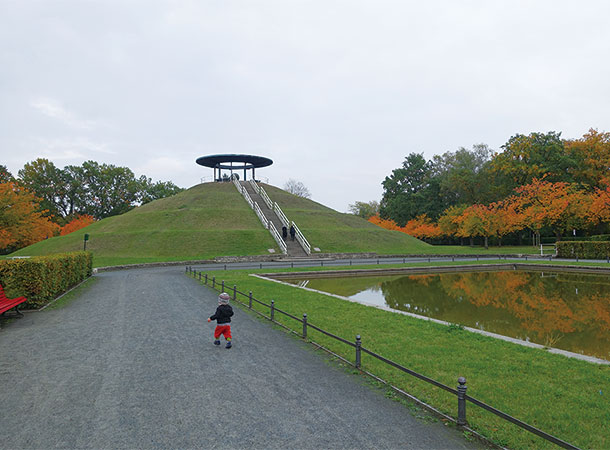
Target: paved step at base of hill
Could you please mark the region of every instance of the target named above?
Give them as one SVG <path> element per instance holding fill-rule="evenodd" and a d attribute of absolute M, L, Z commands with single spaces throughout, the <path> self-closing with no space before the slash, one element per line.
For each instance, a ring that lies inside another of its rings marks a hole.
<path fill-rule="evenodd" d="M 272 222 L 280 234 L 281 235 L 283 224 L 274 211 L 269 208 L 263 199 L 254 189 L 249 182 L 242 182 L 241 183 L 243 187 L 245 187 L 252 200 L 258 204 L 265 217 Z M 287 255 L 291 257 L 296 256 L 307 256 L 307 254 L 296 240 L 292 241 L 289 235 L 285 241 L 287 248 Z"/>

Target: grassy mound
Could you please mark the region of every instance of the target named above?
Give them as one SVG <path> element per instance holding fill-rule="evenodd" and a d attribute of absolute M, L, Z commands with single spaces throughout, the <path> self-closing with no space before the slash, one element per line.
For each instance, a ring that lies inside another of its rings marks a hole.
<path fill-rule="evenodd" d="M 413 237 L 397 231 L 391 231 L 383 229 L 361 218 L 351 214 L 343 214 L 310 200 L 295 196 L 287 192 L 269 185 L 263 185 L 272 200 L 278 203 L 288 218 L 296 223 L 312 246 L 320 248 L 321 252 L 376 252 L 380 254 L 426 254 L 432 252 L 433 247 Z"/>
<path fill-rule="evenodd" d="M 257 217 L 231 183 L 207 183 L 195 186 L 175 196 L 158 200 L 134 209 L 125 214 L 104 219 L 69 235 L 51 238 L 15 252 L 12 256 L 27 255 L 44 255 L 83 249 L 83 237 L 86 232 L 91 236 L 86 248 L 94 254 L 94 267 L 146 262 L 208 259 L 216 256 L 269 254 L 267 249 L 272 248 L 279 252 L 277 245 L 268 231 L 264 229 Z"/>
<path fill-rule="evenodd" d="M 122 215 L 107 218 L 69 235 L 51 238 L 15 252 L 13 256 L 32 255 L 45 255 L 83 249 L 83 234 L 90 234 L 87 249 L 94 253 L 94 267 L 147 262 L 209 259 L 220 256 L 267 255 L 270 248 L 280 251 L 269 232 L 263 228 L 255 214 L 231 183 L 205 183 L 193 187 L 177 195 L 149 203 Z M 401 232 L 385 230 L 357 216 L 340 213 L 313 201 L 296 196 L 270 185 L 263 185 L 273 201 L 277 201 L 289 218 L 295 221 L 313 246 L 319 248 L 323 253 L 374 252 L 381 254 L 406 254 L 467 253 L 473 249 L 463 248 L 435 247 Z"/>

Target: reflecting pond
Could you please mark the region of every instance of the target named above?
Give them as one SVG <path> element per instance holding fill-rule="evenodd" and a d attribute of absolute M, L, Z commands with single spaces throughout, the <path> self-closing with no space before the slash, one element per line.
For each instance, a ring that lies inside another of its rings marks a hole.
<path fill-rule="evenodd" d="M 573 352 L 610 360 L 610 277 L 587 274 L 508 271 L 504 272 L 471 272 L 391 276 L 295 279 L 283 281 L 342 296 L 361 302 L 385 306 L 395 309 L 454 323 Z"/>

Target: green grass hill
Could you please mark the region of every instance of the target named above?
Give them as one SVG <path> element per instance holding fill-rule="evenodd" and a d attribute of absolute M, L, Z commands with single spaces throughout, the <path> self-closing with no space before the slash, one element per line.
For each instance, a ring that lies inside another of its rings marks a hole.
<path fill-rule="evenodd" d="M 51 238 L 15 252 L 11 256 L 31 256 L 79 250 L 83 249 L 83 237 L 86 232 L 91 236 L 86 249 L 93 252 L 95 267 L 133 263 L 208 259 L 218 256 L 247 255 L 269 255 L 268 249 L 273 248 L 279 253 L 279 249 L 268 231 L 264 229 L 257 217 L 231 183 L 205 183 L 193 187 L 177 195 L 149 203 L 122 215 L 107 218 L 68 235 Z M 323 252 L 376 252 L 384 254 L 425 253 L 431 246 L 400 232 L 385 230 L 351 214 L 342 214 L 310 200 L 297 197 L 273 186 L 263 185 L 272 199 L 277 201 L 291 220 L 297 223 L 313 247 L 318 247 Z"/>

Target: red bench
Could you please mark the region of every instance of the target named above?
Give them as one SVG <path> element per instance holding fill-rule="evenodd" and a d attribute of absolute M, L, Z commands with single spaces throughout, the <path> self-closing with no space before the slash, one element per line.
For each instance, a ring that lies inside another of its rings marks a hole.
<path fill-rule="evenodd" d="M 18 305 L 28 300 L 24 296 L 11 299 L 7 298 L 7 297 L 2 286 L 0 284 L 0 314 L 3 314 L 14 307 L 19 317 L 24 315 L 18 309 Z"/>

